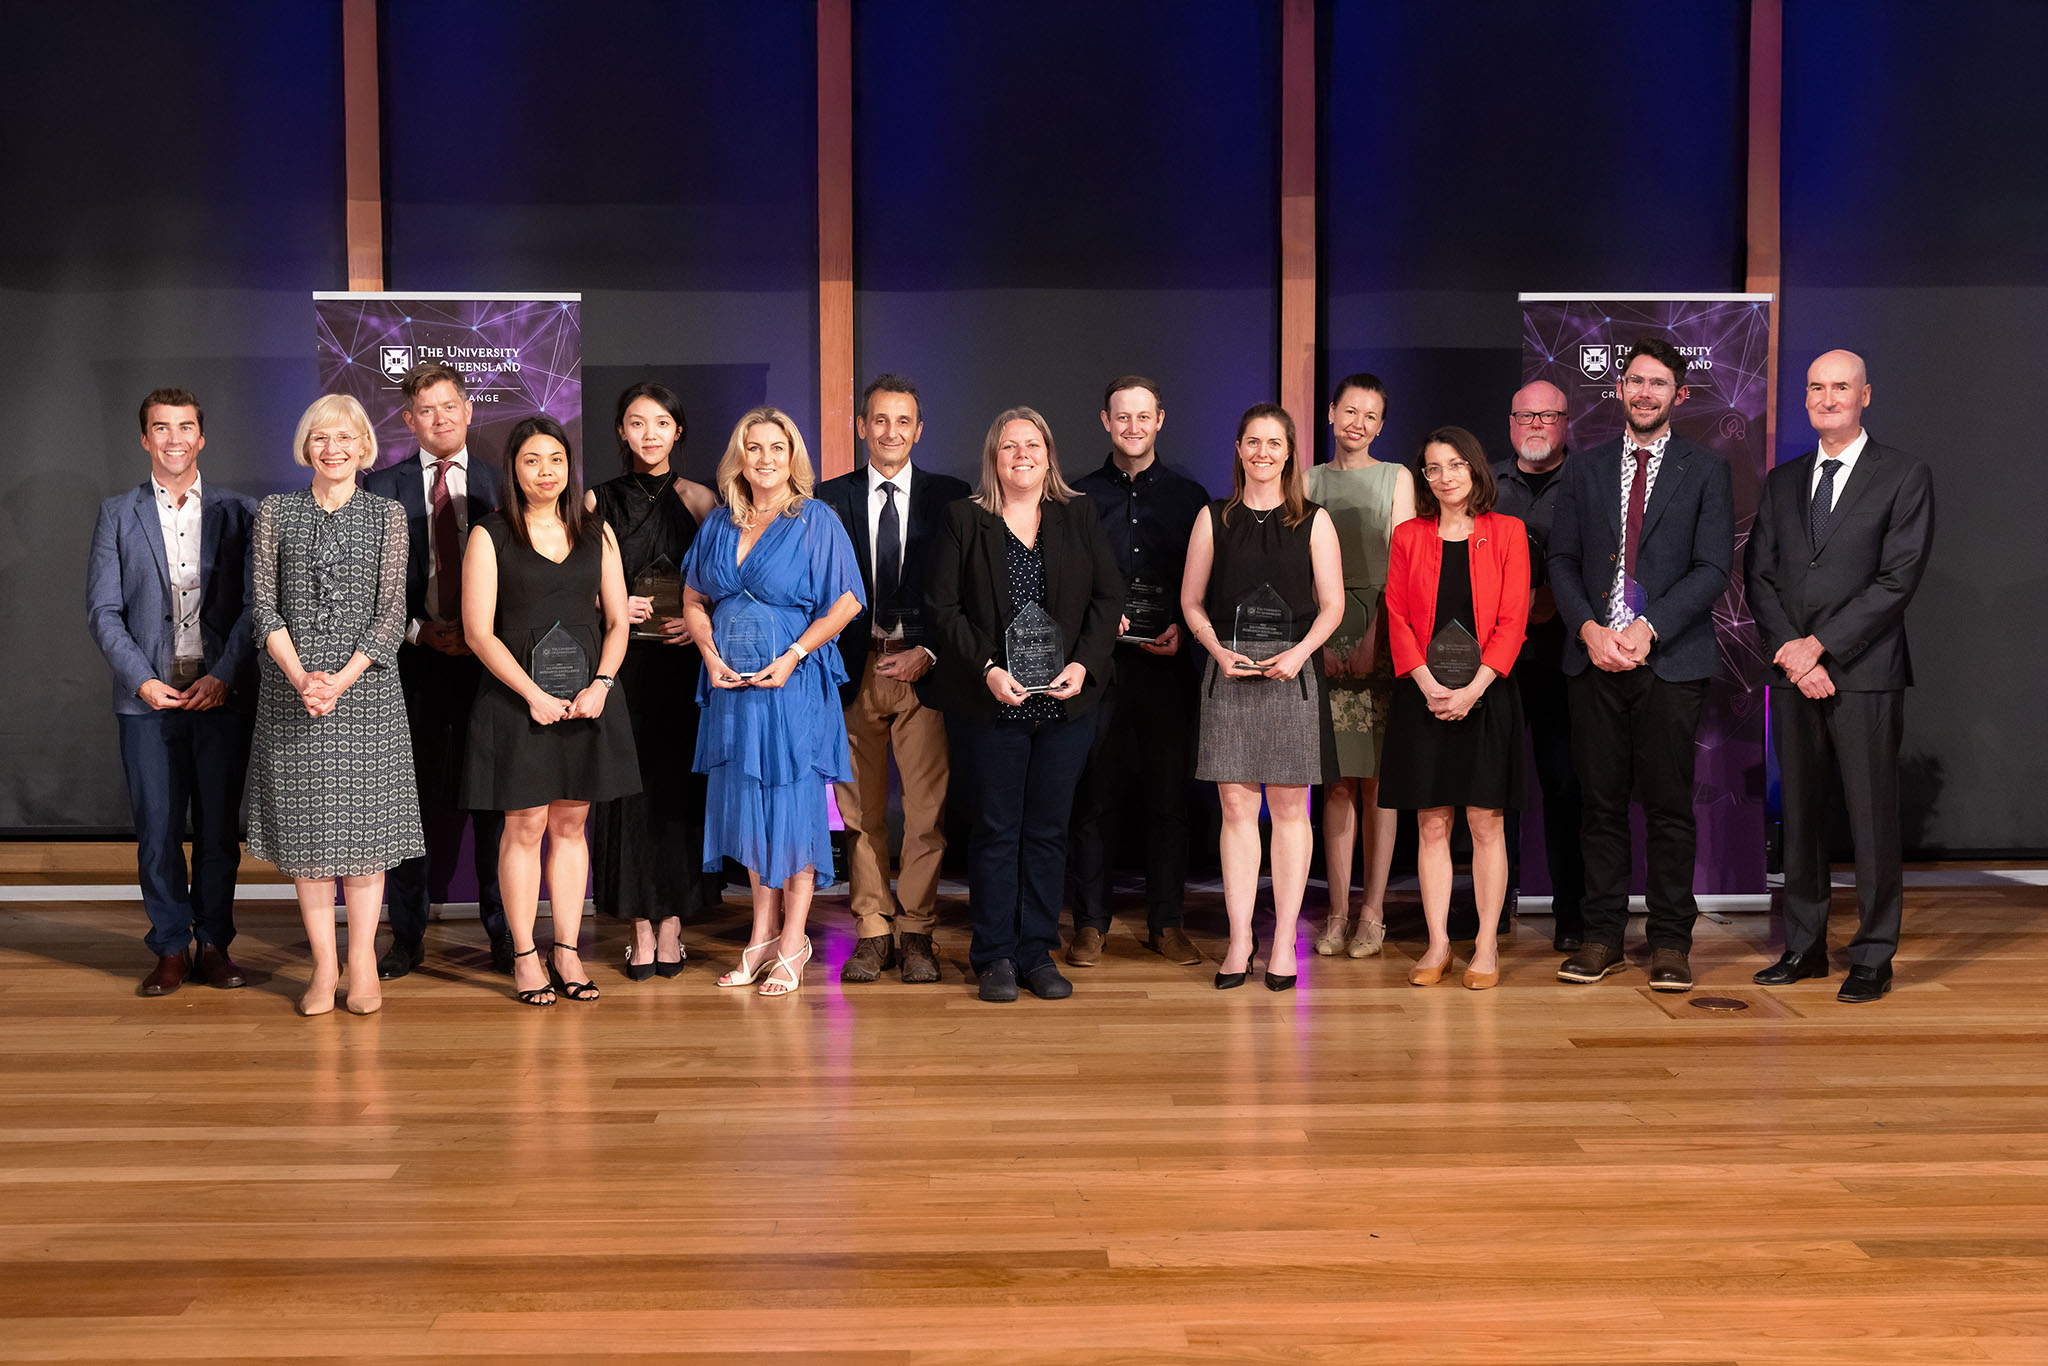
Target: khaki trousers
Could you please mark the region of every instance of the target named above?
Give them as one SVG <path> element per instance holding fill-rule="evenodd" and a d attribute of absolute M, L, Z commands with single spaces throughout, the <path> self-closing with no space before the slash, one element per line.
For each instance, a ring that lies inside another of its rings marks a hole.
<path fill-rule="evenodd" d="M 949 776 L 949 762 L 943 716 L 919 703 L 910 685 L 878 674 L 875 666 L 885 655 L 870 654 L 855 702 L 843 709 L 855 781 L 836 784 L 837 803 L 848 831 L 854 835 L 849 873 L 852 910 L 860 938 L 884 937 L 895 931 L 929 934 L 936 922 L 936 891 L 945 844 L 942 821 Z M 904 824 L 901 869 L 895 897 L 889 887 L 888 764 L 891 747 L 901 782 Z"/>

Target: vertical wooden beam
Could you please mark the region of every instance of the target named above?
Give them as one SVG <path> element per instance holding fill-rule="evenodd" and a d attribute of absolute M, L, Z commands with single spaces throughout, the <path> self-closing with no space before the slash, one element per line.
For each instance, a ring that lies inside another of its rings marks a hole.
<path fill-rule="evenodd" d="M 1280 246 L 1279 402 L 1295 420 L 1300 446 L 1305 453 L 1316 449 L 1319 428 L 1316 398 L 1316 73 L 1314 0 L 1283 0 L 1281 57 Z"/>
<path fill-rule="evenodd" d="M 342 10 L 347 260 L 349 290 L 375 291 L 384 289 L 385 262 L 381 190 L 380 97 L 376 0 L 343 0 Z"/>
<path fill-rule="evenodd" d="M 851 0 L 817 0 L 819 271 L 819 361 L 821 426 L 818 441 L 822 478 L 850 472 L 855 462 L 853 433 L 855 370 L 852 225 L 852 103 Z"/>
<path fill-rule="evenodd" d="M 1767 466 L 1775 463 L 1780 323 L 1782 308 L 1781 203 L 1782 63 L 1782 0 L 1752 0 L 1750 11 L 1748 99 L 1746 291 L 1773 293 L 1768 340 L 1765 450 Z"/>

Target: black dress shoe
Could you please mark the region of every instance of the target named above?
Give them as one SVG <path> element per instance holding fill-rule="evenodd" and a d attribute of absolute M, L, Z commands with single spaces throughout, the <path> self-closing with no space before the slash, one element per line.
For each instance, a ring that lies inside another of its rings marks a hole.
<path fill-rule="evenodd" d="M 1847 977 L 1837 994 L 1837 1000 L 1846 1003 L 1866 1003 L 1875 1002 L 1891 990 L 1893 982 L 1892 968 L 1887 964 L 1877 968 L 1853 966 L 1849 969 Z"/>
<path fill-rule="evenodd" d="M 243 987 L 247 978 L 222 948 L 211 944 L 201 944 L 192 966 L 192 979 L 218 989 L 231 989 Z"/>
<path fill-rule="evenodd" d="M 1754 974 L 1753 980 L 1757 985 L 1780 986 L 1811 978 L 1826 978 L 1829 974 L 1828 953 L 1824 942 L 1818 942 L 1803 953 L 1796 953 L 1788 948 L 1779 960 Z"/>
<path fill-rule="evenodd" d="M 513 946 L 509 931 L 489 933 L 491 970 L 496 974 L 509 977 L 512 973 Z M 415 958 L 414 966 L 418 966 L 419 959 Z"/>
<path fill-rule="evenodd" d="M 379 978 L 383 980 L 392 980 L 404 977 L 422 965 L 424 960 L 423 945 L 417 944 L 410 946 L 394 943 L 378 961 L 377 969 Z"/>
<path fill-rule="evenodd" d="M 1008 959 L 1001 959 L 991 962 L 979 972 L 979 999 L 985 1002 L 1013 1002 L 1018 999 L 1019 991 L 1014 962 Z"/>
<path fill-rule="evenodd" d="M 1045 1000 L 1065 999 L 1073 995 L 1073 985 L 1059 971 L 1056 965 L 1048 960 L 1026 975 L 1025 985 L 1035 996 Z"/>

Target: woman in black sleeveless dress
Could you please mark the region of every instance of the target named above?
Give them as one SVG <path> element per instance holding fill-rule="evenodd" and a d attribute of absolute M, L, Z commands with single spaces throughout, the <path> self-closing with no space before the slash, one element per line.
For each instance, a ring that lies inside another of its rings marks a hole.
<path fill-rule="evenodd" d="M 565 431 L 550 417 L 533 417 L 516 424 L 507 439 L 506 508 L 477 522 L 465 551 L 463 609 L 465 639 L 486 668 L 471 715 L 461 796 L 466 809 L 501 809 L 507 814 L 498 867 L 514 954 L 515 994 L 526 1004 L 551 1005 L 556 997 L 533 958 L 543 835 L 549 838 L 547 869 L 553 920 L 553 949 L 548 968 L 559 991 L 576 1001 L 597 999 L 577 951 L 589 863 L 583 830 L 590 806 L 640 789 L 629 718 L 612 695 L 626 647 L 625 591 L 616 542 L 604 524 L 586 516 Z M 580 650 L 574 681 L 556 681 L 552 695 L 534 677 L 549 674 L 536 648 L 556 649 L 566 640 Z"/>
<path fill-rule="evenodd" d="M 686 419 L 680 399 L 663 385 L 640 382 L 619 395 L 615 424 L 626 473 L 592 489 L 585 507 L 610 526 L 618 542 L 632 630 L 619 679 L 634 736 L 643 791 L 592 808 L 590 840 L 597 909 L 634 927 L 634 939 L 627 952 L 626 975 L 633 981 L 680 975 L 686 955 L 681 936 L 682 922 L 719 898 L 723 877 L 701 869 L 706 778 L 693 770 L 699 714 L 694 694 L 702 660 L 681 616 L 679 598 L 657 619 L 653 599 L 634 592 L 636 581 L 649 567 L 676 575 L 715 496 L 708 487 L 676 475 L 671 459 L 686 438 Z"/>
<path fill-rule="evenodd" d="M 1242 986 L 1256 951 L 1251 929 L 1261 858 L 1258 822 L 1262 805 L 1270 812 L 1274 938 L 1265 980 L 1271 990 L 1291 989 L 1297 977 L 1296 928 L 1313 849 L 1308 790 L 1339 772 L 1321 658 L 1321 647 L 1342 620 L 1345 604 L 1336 531 L 1328 514 L 1305 497 L 1292 419 L 1282 408 L 1262 403 L 1239 419 L 1233 496 L 1210 504 L 1193 528 L 1182 587 L 1182 608 L 1191 636 L 1211 654 L 1203 677 L 1196 777 L 1217 782 L 1223 821 L 1219 852 L 1232 941 L 1214 983 L 1219 990 Z M 1252 645 L 1250 631 L 1240 631 L 1240 609 L 1274 603 L 1280 603 L 1266 618 L 1274 644 Z"/>

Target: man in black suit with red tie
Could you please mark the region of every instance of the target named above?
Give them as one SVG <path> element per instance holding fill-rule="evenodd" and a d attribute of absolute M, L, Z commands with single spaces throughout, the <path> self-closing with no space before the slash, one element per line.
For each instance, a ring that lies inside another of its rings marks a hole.
<path fill-rule="evenodd" d="M 446 893 L 466 819 L 473 823 L 473 853 L 481 919 L 489 939 L 493 971 L 510 975 L 512 950 L 499 888 L 497 867 L 503 812 L 466 812 L 456 807 L 470 712 L 482 669 L 465 642 L 460 612 L 463 541 L 476 522 L 499 507 L 499 479 L 488 460 L 473 459 L 466 443 L 473 408 L 461 373 L 438 361 L 417 365 L 403 378 L 404 420 L 420 446 L 413 455 L 364 477 L 366 491 L 400 502 L 408 514 L 409 546 L 406 582 L 408 625 L 397 661 L 407 710 L 428 853 L 399 863 L 386 877 L 392 945 L 378 962 L 380 978 L 404 977 L 423 962 L 423 939 L 433 889 Z"/>
<path fill-rule="evenodd" d="M 1733 557 L 1732 481 L 1726 461 L 1671 431 L 1672 413 L 1686 399 L 1687 360 L 1670 343 L 1649 337 L 1631 348 L 1616 388 L 1628 423 L 1623 436 L 1567 461 L 1547 552 L 1551 586 L 1566 632 L 1564 659 L 1574 755 L 1582 792 L 1581 841 L 1585 873 L 1584 942 L 1557 970 L 1560 980 L 1589 984 L 1623 969 L 1631 868 L 1630 802 L 1639 801 L 1644 811 L 1650 988 L 1681 993 L 1694 985 L 1688 958 L 1698 911 L 1693 891 L 1697 838 L 1694 806 L 1696 728 L 1708 682 L 1720 669 L 1712 609 L 1727 588 Z"/>
<path fill-rule="evenodd" d="M 1760 985 L 1780 985 L 1828 974 L 1826 931 L 1831 889 L 1827 831 L 1829 769 L 1839 769 L 1853 837 L 1860 926 L 1849 948 L 1850 968 L 1837 999 L 1853 1003 L 1873 1002 L 1890 990 L 1903 909 L 1898 768 L 1905 688 L 1913 682 L 1904 615 L 1926 568 L 1935 528 L 1932 480 L 1927 465 L 1869 438 L 1860 418 L 1872 395 L 1864 361 L 1838 349 L 1819 356 L 1808 371 L 1805 402 L 1818 447 L 1769 473 L 1752 533 L 1747 580 L 1749 604 L 1774 669 L 1770 690 L 1771 733 L 1782 781 L 1785 950 L 1780 960 L 1754 975 Z"/>

